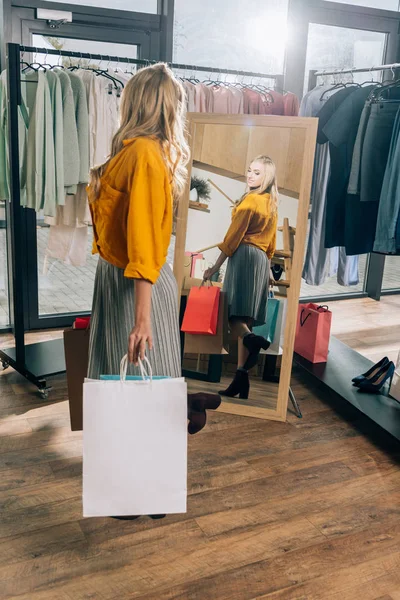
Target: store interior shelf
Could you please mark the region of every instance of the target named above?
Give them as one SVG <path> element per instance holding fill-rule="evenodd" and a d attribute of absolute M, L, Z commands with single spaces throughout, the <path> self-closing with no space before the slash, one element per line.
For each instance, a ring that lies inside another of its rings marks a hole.
<path fill-rule="evenodd" d="M 199 202 L 193 201 L 189 201 L 189 208 L 200 211 L 208 213 L 210 213 L 210 210 L 207 205 Z"/>
<path fill-rule="evenodd" d="M 333 391 L 355 407 L 382 428 L 400 441 L 400 403 L 390 397 L 385 389 L 382 393 L 372 394 L 363 393 L 352 384 L 352 378 L 365 372 L 372 366 L 372 362 L 333 336 L 330 343 L 329 354 L 327 363 L 313 364 L 297 354 L 293 355 L 295 362 Z"/>

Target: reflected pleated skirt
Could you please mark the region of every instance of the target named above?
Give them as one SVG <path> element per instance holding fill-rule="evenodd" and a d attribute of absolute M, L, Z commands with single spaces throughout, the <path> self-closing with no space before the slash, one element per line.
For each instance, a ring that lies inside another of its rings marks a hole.
<path fill-rule="evenodd" d="M 248 245 L 242 244 L 233 255 L 229 258 L 224 281 L 223 291 L 227 293 L 230 318 L 234 317 L 253 318 L 255 327 L 266 323 L 270 263 L 266 253 L 257 247 Z"/>
<path fill-rule="evenodd" d="M 102 375 L 115 375 L 120 373 L 120 361 L 127 352 L 129 335 L 134 325 L 135 305 L 135 280 L 124 277 L 124 271 L 100 258 L 96 272 L 90 335 L 88 378 L 98 379 Z M 152 288 L 151 316 L 153 340 L 153 350 L 147 353 L 155 376 L 181 377 L 181 360 L 177 285 L 173 272 L 166 263 L 161 270 L 159 278 Z M 128 375 L 140 375 L 139 369 L 129 365 Z"/>

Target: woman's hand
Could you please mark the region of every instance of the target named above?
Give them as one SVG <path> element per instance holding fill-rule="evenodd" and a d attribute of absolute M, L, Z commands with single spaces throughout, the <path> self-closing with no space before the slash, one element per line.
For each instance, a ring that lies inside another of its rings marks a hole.
<path fill-rule="evenodd" d="M 211 278 L 216 272 L 216 271 L 215 267 L 211 267 L 204 272 L 203 277 L 203 281 L 207 281 L 211 279 Z"/>
<path fill-rule="evenodd" d="M 132 330 L 129 337 L 128 354 L 129 362 L 137 366 L 138 366 L 139 357 L 142 361 L 145 357 L 146 347 L 148 345 L 149 350 L 152 350 L 153 345 L 151 325 L 151 321 L 138 321 Z"/>

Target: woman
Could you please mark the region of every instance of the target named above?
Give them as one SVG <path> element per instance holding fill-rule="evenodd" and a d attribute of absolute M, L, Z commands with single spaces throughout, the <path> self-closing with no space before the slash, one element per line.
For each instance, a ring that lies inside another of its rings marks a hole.
<path fill-rule="evenodd" d="M 121 103 L 120 127 L 113 139 L 110 157 L 103 165 L 92 169 L 88 192 L 94 232 L 94 253 L 100 254 L 96 275 L 91 323 L 88 377 L 97 379 L 102 374 L 118 374 L 121 358 L 128 352 L 130 365 L 129 374 L 139 375 L 138 360 L 143 359 L 147 348 L 154 375 L 176 377 L 181 377 L 180 339 L 178 315 L 178 291 L 174 276 L 166 261 L 172 230 L 174 202 L 184 188 L 187 172 L 188 149 L 184 136 L 184 90 L 165 64 L 158 64 L 139 71 L 125 86 Z M 218 408 L 220 401 L 219 395 L 193 394 L 188 397 L 189 411 L 189 433 L 195 433 L 204 427 L 206 419 L 205 408 Z"/>
<path fill-rule="evenodd" d="M 219 394 L 231 397 L 239 395 L 243 399 L 247 399 L 249 392 L 249 380 L 248 371 L 257 363 L 260 350 L 269 348 L 269 343 L 264 337 L 252 334 L 252 327 L 265 323 L 267 303 L 270 263 L 276 247 L 277 211 L 278 194 L 275 164 L 268 156 L 259 156 L 250 163 L 247 174 L 248 189 L 234 209 L 232 215 L 232 222 L 223 243 L 219 245 L 221 253 L 215 265 L 204 273 L 204 280 L 209 279 L 217 272 L 228 257 L 230 258 L 226 272 L 224 283 L 224 290 L 227 294 L 229 307 L 229 328 L 238 338 L 238 368 L 233 381 L 227 389 Z"/>

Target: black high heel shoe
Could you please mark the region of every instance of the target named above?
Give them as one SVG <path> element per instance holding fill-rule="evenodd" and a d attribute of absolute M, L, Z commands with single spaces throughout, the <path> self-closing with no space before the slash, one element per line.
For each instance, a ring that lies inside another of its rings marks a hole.
<path fill-rule="evenodd" d="M 239 395 L 240 399 L 248 399 L 250 386 L 249 381 L 249 376 L 247 372 L 242 370 L 237 370 L 234 378 L 232 382 L 227 389 L 219 392 L 220 396 L 233 397 Z"/>
<path fill-rule="evenodd" d="M 384 366 L 389 363 L 389 359 L 385 356 L 384 358 L 370 368 L 367 372 L 352 379 L 353 382 L 356 386 L 365 379 L 372 379 L 380 370 Z"/>
<path fill-rule="evenodd" d="M 378 393 L 388 380 L 390 380 L 390 385 L 391 385 L 393 378 L 395 370 L 395 366 L 393 362 L 389 362 L 384 365 L 372 379 L 365 379 L 358 384 L 358 386 L 361 392 L 374 393 Z"/>
<path fill-rule="evenodd" d="M 243 338 L 243 344 L 248 351 L 249 355 L 244 365 L 244 369 L 248 371 L 256 365 L 258 361 L 259 354 L 262 349 L 267 350 L 271 344 L 263 336 L 255 335 L 254 333 L 250 333 Z"/>

